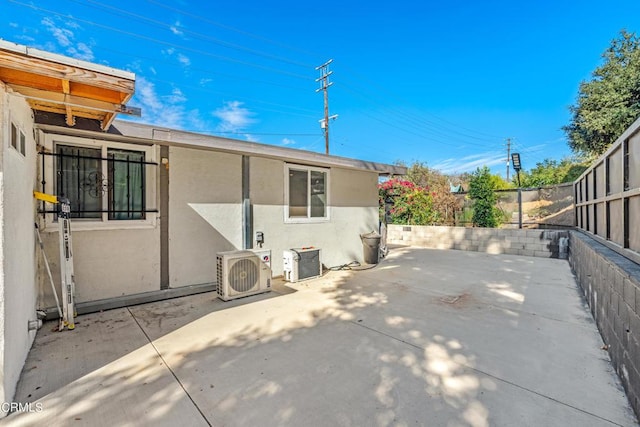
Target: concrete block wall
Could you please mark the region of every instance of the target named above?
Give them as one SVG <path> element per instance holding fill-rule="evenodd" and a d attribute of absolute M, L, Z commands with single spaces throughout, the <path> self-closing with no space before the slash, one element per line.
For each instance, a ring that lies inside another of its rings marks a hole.
<path fill-rule="evenodd" d="M 568 230 L 516 229 L 476 228 L 438 226 L 416 226 L 388 225 L 387 234 L 387 244 L 403 244 L 435 249 L 451 249 L 482 252 L 494 254 L 511 254 L 516 255 L 566 259 L 568 246 Z"/>
<path fill-rule="evenodd" d="M 636 414 L 640 414 L 640 266 L 579 231 L 570 231 L 570 239 L 569 262 L 583 291 L 604 342 L 607 346 L 613 364 L 621 380 L 631 404 Z"/>

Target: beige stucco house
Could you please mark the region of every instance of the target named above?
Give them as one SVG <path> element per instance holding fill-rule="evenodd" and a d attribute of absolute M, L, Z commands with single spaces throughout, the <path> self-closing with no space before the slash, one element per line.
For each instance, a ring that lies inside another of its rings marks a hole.
<path fill-rule="evenodd" d="M 283 275 L 282 254 L 285 249 L 312 246 L 322 249 L 322 263 L 329 267 L 363 260 L 362 245 L 359 234 L 378 229 L 378 198 L 376 185 L 380 174 L 400 174 L 406 171 L 400 167 L 169 129 L 114 119 L 117 114 L 133 112 L 125 104 L 133 95 L 135 76 L 131 73 L 0 41 L 0 353 L 0 401 L 10 403 L 24 362 L 36 332 L 28 323 L 37 319 L 37 310 L 49 310 L 54 304 L 41 253 L 36 244 L 34 222 L 39 227 L 55 281 L 59 287 L 58 235 L 55 207 L 33 199 L 33 190 L 71 199 L 76 295 L 79 313 L 212 290 L 216 279 L 216 253 L 223 251 L 257 248 L 256 236 L 259 231 L 265 238 L 261 247 L 272 251 L 272 275 Z"/>

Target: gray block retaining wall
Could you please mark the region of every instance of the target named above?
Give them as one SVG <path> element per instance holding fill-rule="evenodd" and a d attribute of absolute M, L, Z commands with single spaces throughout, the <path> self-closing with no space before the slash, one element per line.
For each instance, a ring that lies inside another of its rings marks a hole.
<path fill-rule="evenodd" d="M 435 226 L 405 226 L 388 224 L 387 235 L 387 244 L 403 244 L 435 249 L 452 249 L 483 252 L 494 254 L 508 254 L 552 258 L 567 259 L 568 239 L 568 230 L 514 229 L 480 228 Z"/>
<path fill-rule="evenodd" d="M 640 266 L 579 231 L 570 231 L 569 262 L 578 282 L 584 293 L 603 340 L 608 349 L 613 365 L 620 377 L 630 402 L 636 414 L 640 416 Z"/>

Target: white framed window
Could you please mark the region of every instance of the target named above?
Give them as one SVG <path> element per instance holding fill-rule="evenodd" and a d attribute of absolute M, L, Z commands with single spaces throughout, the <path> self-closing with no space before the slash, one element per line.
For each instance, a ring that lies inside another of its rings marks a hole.
<path fill-rule="evenodd" d="M 157 165 L 155 161 L 157 148 L 151 146 L 130 144 L 93 139 L 54 135 L 47 134 L 45 138 L 45 149 L 41 152 L 45 187 L 44 192 L 68 199 L 71 207 L 71 216 L 75 229 L 111 228 L 123 228 L 155 226 L 156 183 Z M 48 223 L 55 221 L 54 207 L 48 206 Z"/>
<path fill-rule="evenodd" d="M 329 199 L 329 187 L 330 169 L 290 164 L 285 164 L 285 201 L 284 218 L 285 222 L 321 222 L 330 220 Z"/>
<path fill-rule="evenodd" d="M 11 147 L 18 151 L 22 156 L 25 156 L 26 150 L 26 138 L 24 133 L 16 124 L 12 122 L 10 126 L 10 141 Z"/>

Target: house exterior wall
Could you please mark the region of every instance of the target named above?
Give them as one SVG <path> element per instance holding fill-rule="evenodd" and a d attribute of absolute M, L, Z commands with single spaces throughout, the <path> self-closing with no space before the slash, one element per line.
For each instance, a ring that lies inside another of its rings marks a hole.
<path fill-rule="evenodd" d="M 274 276 L 283 275 L 282 254 L 285 249 L 313 246 L 322 249 L 322 263 L 329 268 L 355 261 L 363 262 L 363 252 L 360 234 L 378 230 L 378 214 L 377 173 L 336 168 L 330 168 L 329 185 L 329 198 L 330 220 L 311 223 L 285 223 L 284 168 L 285 162 L 261 158 L 251 158 L 250 181 L 255 250 L 255 232 L 260 231 L 264 233 L 265 243 L 262 249 L 270 249 L 272 254 L 272 272 Z"/>
<path fill-rule="evenodd" d="M 4 85 L 0 82 L 0 118 L 1 122 L 0 167 L 0 258 L 1 262 L 0 275 L 0 402 L 11 402 L 22 367 L 35 336 L 35 331 L 29 331 L 27 327 L 28 321 L 36 319 L 37 290 L 35 265 L 34 218 L 34 201 L 32 193 L 35 184 L 36 168 L 36 146 L 34 141 L 32 112 L 26 102 L 20 97 L 7 93 Z M 11 122 L 25 135 L 24 155 L 11 146 L 10 137 Z"/>
<path fill-rule="evenodd" d="M 171 287 L 176 287 L 216 282 L 216 252 L 243 249 L 242 212 L 242 156 L 231 154 L 171 146 L 169 158 L 170 177 L 169 192 L 169 238 L 170 266 L 169 270 Z M 251 156 L 249 170 L 253 227 L 253 249 L 259 249 L 255 242 L 255 232 L 262 231 L 265 237 L 263 248 L 272 250 L 272 275 L 283 275 L 282 254 L 285 249 L 307 246 L 322 248 L 322 261 L 327 266 L 341 265 L 353 261 L 362 261 L 362 245 L 359 234 L 378 229 L 377 173 L 330 168 L 330 220 L 311 223 L 284 223 L 285 199 L 285 183 L 284 161 Z"/>
<path fill-rule="evenodd" d="M 160 256 L 158 227 L 146 229 L 75 230 L 73 220 L 71 227 L 72 235 L 76 302 L 79 303 L 157 290 L 159 289 Z M 57 231 L 49 231 L 42 234 L 46 253 L 54 280 L 59 291 L 60 281 L 59 240 Z M 40 285 L 44 300 L 42 306 L 52 308 L 55 304 L 44 265 L 40 265 Z"/>
<path fill-rule="evenodd" d="M 216 252 L 239 249 L 242 245 L 242 220 L 241 216 L 242 178 L 241 164 L 242 156 L 231 154 L 178 147 L 170 147 L 169 154 L 169 265 L 170 287 L 177 287 L 216 282 Z"/>
<path fill-rule="evenodd" d="M 168 245 L 169 288 L 216 283 L 216 253 L 223 251 L 243 249 L 242 192 L 242 155 L 181 146 L 171 145 L 165 164 L 159 162 L 157 169 L 166 167 L 169 171 L 168 198 L 168 212 L 150 213 L 158 219 L 138 226 L 111 221 L 107 225 L 83 220 L 72 220 L 76 290 L 76 301 L 80 303 L 161 290 L 161 245 Z M 274 276 L 282 275 L 282 252 L 286 249 L 311 246 L 321 248 L 323 265 L 330 267 L 363 260 L 362 244 L 359 235 L 378 229 L 377 172 L 356 170 L 337 167 L 327 168 L 329 172 L 329 219 L 311 222 L 291 223 L 285 221 L 285 164 L 284 160 L 252 156 L 249 162 L 249 181 L 254 249 L 258 249 L 255 243 L 255 231 L 263 231 L 266 240 L 263 248 L 272 250 L 272 272 Z M 59 255 L 57 226 L 52 215 L 37 217 L 42 226 L 46 252 L 56 284 L 60 281 Z M 54 301 L 46 272 L 41 264 L 39 282 L 44 307 L 54 307 Z M 84 145 L 84 138 L 44 135 L 45 149 L 52 150 L 55 143 Z M 53 178 L 50 171 L 55 167 L 51 158 L 45 158 L 45 192 L 55 193 Z M 168 220 L 168 240 L 162 243 L 159 223 Z M 153 182 L 156 198 L 160 198 L 159 179 Z"/>
<path fill-rule="evenodd" d="M 80 219 L 72 220 L 71 225 L 73 248 L 76 302 L 80 303 L 152 291 L 160 289 L 160 229 L 158 225 L 158 213 L 148 212 L 144 221 L 111 221 L 105 222 Z M 56 286 L 60 286 L 59 240 L 58 225 L 52 214 L 43 215 L 39 214 L 37 220 L 40 226 L 46 254 Z M 81 138 L 62 135 L 40 133 L 39 142 L 45 151 L 53 152 L 55 144 L 63 144 L 77 146 L 101 142 L 98 138 Z M 39 174 L 36 190 L 55 195 L 55 165 L 53 156 L 44 156 L 44 174 L 45 188 L 40 185 L 43 171 L 39 169 Z M 43 307 L 54 307 L 55 303 L 44 264 L 40 262 L 38 278 Z M 150 165 L 147 176 L 147 208 L 157 207 L 157 184 L 158 166 Z M 158 148 L 139 147 L 129 144 L 119 144 L 118 148 L 147 149 L 149 162 L 155 160 L 158 155 Z M 41 168 L 42 156 L 32 162 Z M 47 210 L 55 209 L 54 205 L 44 205 Z"/>
<path fill-rule="evenodd" d="M 103 138 L 101 134 L 66 135 L 63 131 L 34 129 L 32 112 L 22 98 L 12 96 L 3 91 L 0 112 L 2 120 L 2 145 L 0 149 L 0 259 L 3 267 L 0 276 L 0 400 L 9 401 L 13 395 L 18 378 L 36 332 L 27 330 L 27 322 L 36 319 L 36 309 L 54 308 L 55 302 L 41 252 L 35 250 L 34 222 L 38 222 L 55 285 L 60 289 L 60 272 L 58 227 L 53 214 L 39 212 L 40 208 L 55 209 L 34 200 L 32 190 L 56 194 L 55 156 L 38 155 L 40 150 L 54 154 L 56 144 L 80 146 L 111 145 L 124 149 L 147 150 L 148 160 L 158 163 L 148 175 L 147 208 L 160 208 L 160 196 L 168 194 L 168 210 L 150 213 L 140 222 L 109 220 L 73 219 L 72 226 L 76 303 L 84 303 L 161 290 L 161 247 L 168 247 L 169 287 L 175 288 L 216 282 L 216 253 L 243 248 L 243 154 L 180 146 L 178 141 L 162 151 L 167 157 L 160 162 L 160 147 L 147 140 L 137 141 Z M 255 231 L 263 231 L 266 240 L 263 248 L 272 250 L 272 272 L 275 277 L 283 274 L 282 252 L 286 249 L 307 246 L 322 248 L 322 264 L 331 267 L 364 260 L 360 234 L 378 229 L 377 170 L 367 171 L 337 167 L 324 167 L 328 172 L 329 218 L 311 222 L 293 223 L 285 221 L 286 164 L 295 165 L 282 159 L 250 156 L 248 166 L 248 183 L 252 212 L 252 237 L 255 250 Z M 25 157 L 9 146 L 7 125 L 13 120 L 27 137 L 27 151 Z M 169 170 L 168 190 L 161 190 L 160 167 Z M 168 234 L 162 240 L 161 221 L 169 221 Z"/>

